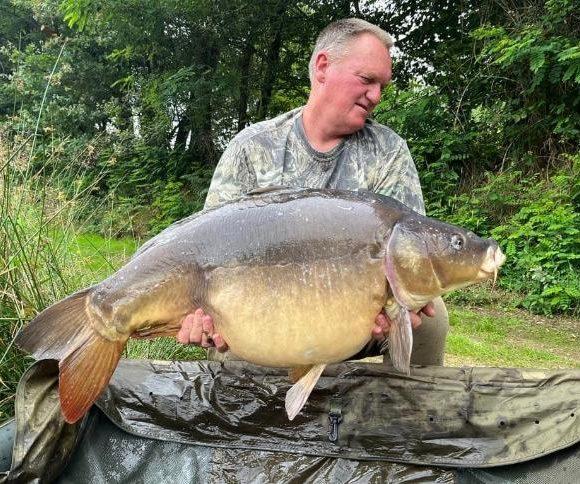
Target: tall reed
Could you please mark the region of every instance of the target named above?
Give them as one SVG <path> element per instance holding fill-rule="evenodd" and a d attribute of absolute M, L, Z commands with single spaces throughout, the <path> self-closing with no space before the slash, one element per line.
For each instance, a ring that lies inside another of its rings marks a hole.
<path fill-rule="evenodd" d="M 21 374 L 30 361 L 13 346 L 14 337 L 21 326 L 43 308 L 81 286 L 92 283 L 102 275 L 79 267 L 78 251 L 72 250 L 85 224 L 74 214 L 88 212 L 82 205 L 89 203 L 88 197 L 84 196 L 91 186 L 78 185 L 78 189 L 74 189 L 74 181 L 81 175 L 76 168 L 72 167 L 46 174 L 42 168 L 33 168 L 28 150 L 32 148 L 30 139 L 19 144 L 10 144 L 4 135 L 0 141 L 0 421 L 9 413 L 15 386 Z M 45 158 L 46 165 L 55 166 L 50 154 Z M 69 187 L 64 190 L 65 182 Z"/>

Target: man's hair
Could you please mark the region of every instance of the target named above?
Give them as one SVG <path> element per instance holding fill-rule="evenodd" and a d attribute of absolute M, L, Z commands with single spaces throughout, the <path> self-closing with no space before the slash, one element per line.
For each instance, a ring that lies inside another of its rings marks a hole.
<path fill-rule="evenodd" d="M 318 36 L 309 64 L 309 76 L 312 83 L 314 76 L 315 60 L 318 53 L 324 50 L 329 52 L 330 57 L 334 60 L 339 59 L 347 53 L 347 46 L 352 40 L 365 33 L 371 34 L 377 38 L 388 48 L 394 45 L 393 37 L 377 26 L 370 23 L 364 20 L 355 18 L 348 18 L 333 22 L 326 27 Z"/>

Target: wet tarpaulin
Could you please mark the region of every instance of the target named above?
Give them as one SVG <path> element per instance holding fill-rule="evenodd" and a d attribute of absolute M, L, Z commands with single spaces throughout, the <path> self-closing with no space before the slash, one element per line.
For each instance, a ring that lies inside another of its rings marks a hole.
<path fill-rule="evenodd" d="M 61 482 L 75 482 L 75 476 L 114 482 L 160 482 L 159 477 L 173 477 L 182 482 L 276 482 L 330 481 L 335 482 L 409 482 L 426 481 L 457 482 L 469 475 L 469 481 L 491 482 L 487 478 L 523 465 L 563 476 L 564 468 L 572 480 L 580 462 L 579 452 L 580 433 L 580 370 L 549 371 L 490 368 L 413 368 L 410 376 L 401 375 L 381 365 L 349 362 L 328 367 L 301 413 L 290 423 L 284 412 L 284 396 L 290 385 L 285 371 L 254 366 L 243 362 L 155 362 L 139 360 L 123 360 L 94 411 L 81 423 L 74 426 L 64 424 L 57 408 L 55 362 L 40 362 L 24 376 L 17 394 L 17 434 L 11 472 L 4 479 L 23 480 L 60 478 Z"/>

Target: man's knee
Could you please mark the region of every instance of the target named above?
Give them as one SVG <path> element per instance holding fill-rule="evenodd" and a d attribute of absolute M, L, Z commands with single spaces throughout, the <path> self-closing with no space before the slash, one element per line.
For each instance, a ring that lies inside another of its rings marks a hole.
<path fill-rule="evenodd" d="M 449 316 L 445 304 L 441 298 L 437 298 L 433 301 L 435 306 L 435 316 L 431 318 L 422 314 L 422 324 L 413 331 L 413 348 L 411 358 L 411 363 L 417 365 L 443 365 L 445 349 L 446 339 L 449 329 Z"/>

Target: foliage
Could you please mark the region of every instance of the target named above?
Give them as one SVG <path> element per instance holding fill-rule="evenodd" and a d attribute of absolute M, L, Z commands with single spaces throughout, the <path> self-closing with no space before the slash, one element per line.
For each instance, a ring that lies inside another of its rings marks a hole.
<path fill-rule="evenodd" d="M 572 199 L 571 192 L 580 193 L 580 159 L 577 155 L 574 169 L 569 172 L 561 171 L 552 176 L 548 182 L 540 182 L 528 191 L 529 202 L 524 205 L 511 217 L 506 225 L 500 225 L 490 232 L 495 238 L 504 242 L 506 254 L 510 261 L 506 267 L 504 281 L 504 286 L 528 294 L 523 305 L 534 311 L 549 313 L 556 312 L 580 313 L 580 215 L 577 210 L 578 199 Z"/>
<path fill-rule="evenodd" d="M 491 236 L 499 242 L 507 256 L 507 262 L 501 273 L 499 281 L 500 287 L 524 294 L 521 304 L 528 309 L 542 313 L 567 312 L 577 314 L 580 310 L 580 215 L 577 208 L 580 189 L 578 156 L 570 158 L 570 164 L 557 171 L 547 179 L 523 178 L 521 172 L 511 171 L 495 175 L 489 174 L 485 184 L 469 193 L 454 197 L 450 205 L 456 208 L 447 218 L 451 221 L 469 228 L 483 235 Z"/>
<path fill-rule="evenodd" d="M 546 161 L 551 161 L 559 152 L 575 147 L 580 133 L 580 98 L 578 94 L 580 83 L 580 47 L 578 37 L 577 3 L 573 0 L 547 0 L 543 12 L 542 8 L 518 18 L 514 16 L 506 26 L 485 25 L 475 30 L 472 35 L 475 39 L 483 42 L 478 61 L 490 65 L 489 69 L 496 81 L 494 94 L 505 97 L 510 113 L 511 123 L 508 127 L 508 136 L 519 136 L 518 147 L 521 153 L 531 149 Z"/>
<path fill-rule="evenodd" d="M 206 168 L 205 170 L 201 169 L 197 172 L 195 176 L 185 177 L 183 181 L 170 181 L 166 183 L 158 182 L 154 185 L 153 198 L 149 221 L 149 230 L 151 234 L 156 234 L 172 223 L 202 209 L 204 204 L 205 197 L 207 193 L 207 189 L 212 172 Z M 195 187 L 191 190 L 185 190 L 186 183 L 188 187 Z"/>

